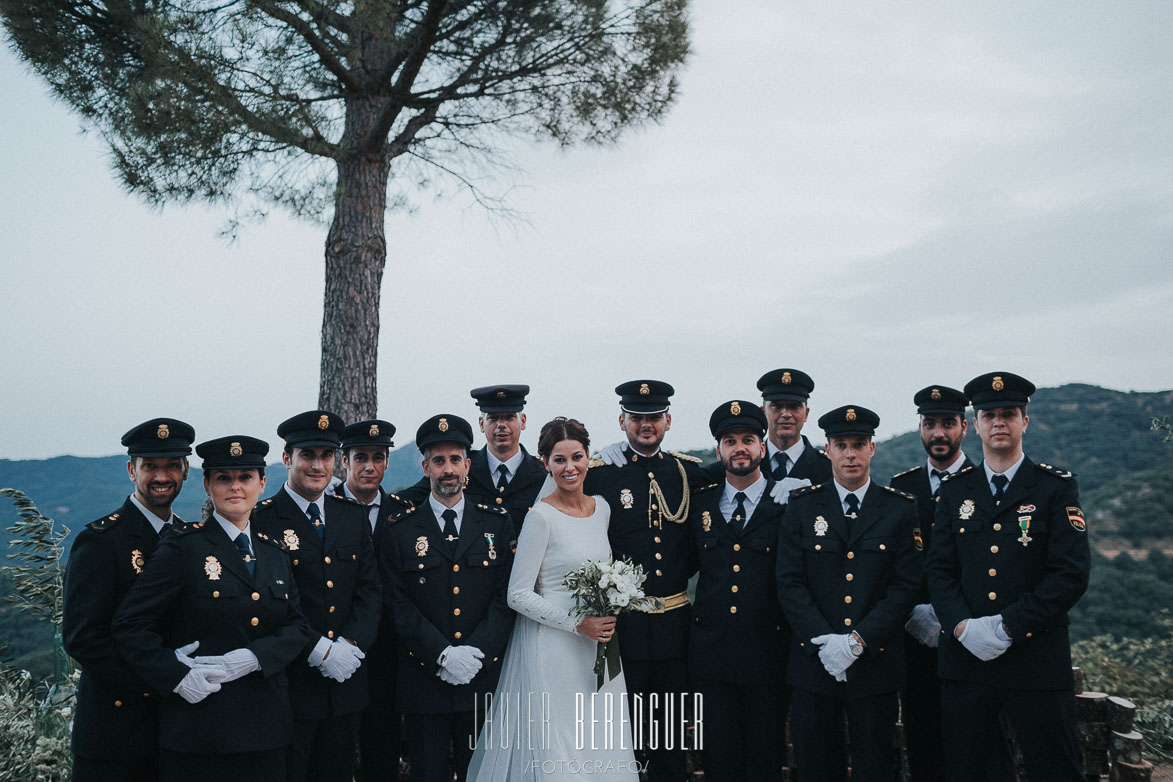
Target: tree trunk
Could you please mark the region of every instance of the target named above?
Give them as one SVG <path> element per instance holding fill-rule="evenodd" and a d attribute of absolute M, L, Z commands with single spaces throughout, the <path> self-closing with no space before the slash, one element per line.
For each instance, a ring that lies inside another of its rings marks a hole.
<path fill-rule="evenodd" d="M 379 308 L 382 278 L 386 259 L 385 212 L 390 159 L 384 151 L 355 152 L 339 160 L 334 212 L 325 247 L 325 287 L 321 342 L 320 407 L 342 416 L 348 422 L 375 417 L 377 409 L 377 358 L 380 324 Z M 356 98 L 348 102 L 344 147 L 355 149 L 346 139 L 354 140 L 356 146 L 378 119 L 380 106 L 369 98 Z"/>

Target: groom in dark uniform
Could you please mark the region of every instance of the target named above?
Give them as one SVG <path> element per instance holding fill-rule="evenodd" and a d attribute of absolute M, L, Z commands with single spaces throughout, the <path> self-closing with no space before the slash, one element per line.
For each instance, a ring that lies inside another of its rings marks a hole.
<path fill-rule="evenodd" d="M 127 472 L 136 489 L 117 510 L 87 525 L 73 543 L 64 581 L 63 636 L 65 650 L 82 668 L 72 734 L 74 781 L 109 780 L 113 782 L 149 782 L 157 778 L 157 698 L 150 697 L 149 688 L 131 669 L 112 643 L 111 624 L 116 610 L 154 552 L 160 538 L 177 518 L 170 509 L 188 475 L 188 459 L 195 436 L 192 426 L 171 418 L 156 418 L 132 428 L 120 440 L 128 452 Z"/>
<path fill-rule="evenodd" d="M 684 693 L 688 691 L 687 654 L 691 614 L 686 584 L 696 568 L 687 530 L 692 487 L 700 483 L 699 459 L 660 448 L 671 421 L 669 401 L 675 390 L 668 383 L 652 380 L 634 380 L 617 386 L 621 410 L 619 422 L 627 438 L 622 464 L 610 465 L 594 459 L 585 484 L 585 493 L 602 495 L 611 510 L 609 537 L 614 559 L 629 557 L 646 571 L 645 594 L 663 598 L 665 609 L 656 613 L 625 613 L 618 618 L 617 633 L 627 686 L 631 696 L 636 748 L 646 751 L 648 782 L 680 782 L 684 777 L 686 765 L 682 731 Z M 657 749 L 650 748 L 653 719 L 658 725 Z M 636 709 L 644 716 L 642 721 L 636 719 Z"/>
<path fill-rule="evenodd" d="M 471 425 L 451 414 L 430 417 L 417 430 L 416 443 L 424 457 L 423 467 L 432 492 L 421 504 L 392 518 L 377 529 L 377 547 L 384 590 L 384 620 L 394 622 L 399 639 L 397 676 L 399 709 L 405 716 L 405 734 L 414 782 L 448 782 L 452 777 L 448 759 L 452 755 L 458 780 L 464 781 L 479 725 L 476 704 L 495 688 L 514 615 L 507 602 L 507 589 L 512 562 L 513 524 L 502 507 L 476 503 L 462 491 L 469 467 L 468 450 L 472 443 Z"/>
<path fill-rule="evenodd" d="M 775 570 L 779 525 L 786 507 L 772 500 L 769 490 L 772 483 L 760 470 L 765 451 L 766 416 L 754 402 L 734 400 L 717 407 L 708 422 L 725 475 L 720 482 L 699 488 L 694 494 L 688 524 L 700 565 L 689 650 L 689 676 L 694 689 L 703 697 L 705 737 L 702 753 L 705 779 L 714 782 L 778 782 L 784 760 L 785 722 L 789 693 L 785 681 L 790 629 L 777 598 Z"/>

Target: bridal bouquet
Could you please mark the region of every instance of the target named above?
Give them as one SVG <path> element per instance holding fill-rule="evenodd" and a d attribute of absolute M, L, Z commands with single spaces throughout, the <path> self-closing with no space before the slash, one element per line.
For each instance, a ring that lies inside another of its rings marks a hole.
<path fill-rule="evenodd" d="M 664 604 L 661 598 L 646 596 L 641 587 L 648 576 L 642 567 L 627 558 L 608 562 L 588 561 L 578 568 L 566 574 L 564 584 L 575 597 L 575 605 L 569 612 L 573 617 L 598 616 L 614 616 L 631 611 L 649 612 L 663 609 Z M 622 669 L 617 642 L 613 636 L 609 642 L 599 642 L 594 668 L 597 678 L 597 689 L 602 687 L 607 672 L 606 680 L 614 679 Z"/>

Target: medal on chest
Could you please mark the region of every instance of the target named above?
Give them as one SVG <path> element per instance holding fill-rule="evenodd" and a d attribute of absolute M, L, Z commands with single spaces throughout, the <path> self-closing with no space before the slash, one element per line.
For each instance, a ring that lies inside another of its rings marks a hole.
<path fill-rule="evenodd" d="M 1028 544 L 1034 540 L 1028 535 L 1031 521 L 1031 516 L 1029 515 L 1018 516 L 1018 521 L 1021 532 L 1021 536 L 1017 539 L 1025 548 Z"/>
<path fill-rule="evenodd" d="M 142 552 L 138 548 L 131 551 L 131 564 L 132 568 L 136 574 L 141 574 L 145 565 L 145 558 Z"/>
<path fill-rule="evenodd" d="M 971 499 L 965 499 L 959 509 L 958 513 L 960 520 L 969 520 L 973 515 L 976 508 L 975 502 Z"/>
<path fill-rule="evenodd" d="M 486 532 L 484 535 L 488 545 L 488 558 L 494 561 L 497 557 L 497 553 L 495 549 L 495 537 L 493 533 Z"/>
<path fill-rule="evenodd" d="M 701 523 L 702 521 L 702 529 L 705 533 L 711 531 L 712 523 L 710 512 L 706 510 L 702 512 Z"/>
<path fill-rule="evenodd" d="M 633 495 L 630 489 L 625 488 L 621 490 L 619 498 L 623 508 L 626 509 L 632 509 L 634 501 Z"/>
<path fill-rule="evenodd" d="M 417 556 L 420 557 L 426 556 L 429 549 L 429 542 L 426 536 L 418 536 L 415 545 L 415 551 Z"/>
<path fill-rule="evenodd" d="M 825 536 L 829 528 L 829 524 L 823 516 L 819 515 L 814 519 L 813 527 L 815 535 L 820 537 Z"/>
<path fill-rule="evenodd" d="M 287 529 L 283 531 L 283 539 L 285 544 L 290 551 L 294 551 L 299 550 L 300 546 L 299 538 L 293 529 Z"/>
<path fill-rule="evenodd" d="M 220 580 L 222 571 L 222 565 L 215 556 L 208 556 L 205 561 L 204 570 L 209 580 Z"/>

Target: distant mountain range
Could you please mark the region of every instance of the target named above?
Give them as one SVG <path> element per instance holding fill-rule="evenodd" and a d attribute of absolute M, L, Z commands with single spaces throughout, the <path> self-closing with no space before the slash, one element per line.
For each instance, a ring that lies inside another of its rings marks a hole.
<path fill-rule="evenodd" d="M 1029 407 L 1030 421 L 1024 449 L 1034 461 L 1050 463 L 1076 472 L 1090 528 L 1097 547 L 1106 552 L 1129 550 L 1143 557 L 1145 549 L 1158 546 L 1173 554 L 1173 445 L 1162 442 L 1151 429 L 1150 418 L 1173 414 L 1173 390 L 1151 393 L 1120 392 L 1082 383 L 1038 390 Z M 43 512 L 76 532 L 84 524 L 118 507 L 132 488 L 126 474 L 125 455 L 94 458 L 64 457 L 42 460 L 0 460 L 0 487 L 14 487 L 28 494 Z M 925 456 L 917 432 L 904 433 L 878 443 L 872 466 L 872 477 L 885 483 L 894 474 L 924 462 Z M 384 484 L 390 491 L 414 483 L 421 475 L 419 450 L 411 442 L 391 452 Z M 174 509 L 183 519 L 197 519 L 204 496 L 201 471 L 194 467 Z M 277 490 L 288 475 L 279 461 L 267 468 L 268 495 Z M 974 460 L 981 458 L 980 443 L 972 426 L 963 447 Z M 15 516 L 10 506 L 0 506 L 0 527 L 7 527 Z M 691 452 L 708 462 L 715 458 L 712 448 Z M 810 421 L 807 435 L 817 444 L 823 438 Z"/>

